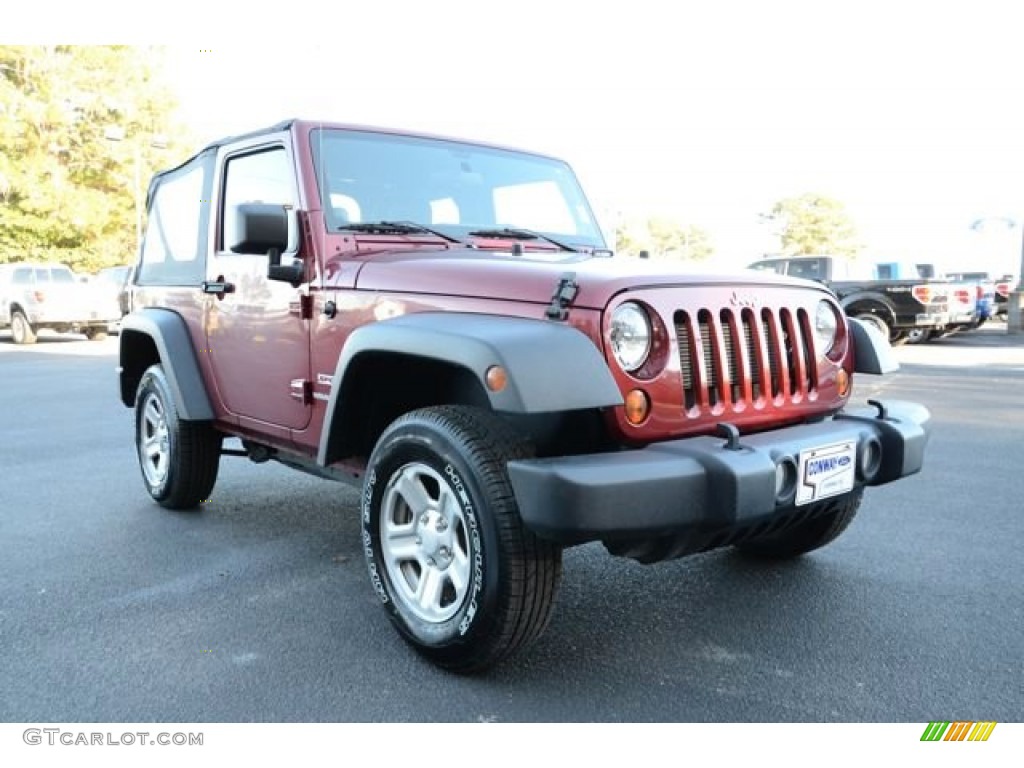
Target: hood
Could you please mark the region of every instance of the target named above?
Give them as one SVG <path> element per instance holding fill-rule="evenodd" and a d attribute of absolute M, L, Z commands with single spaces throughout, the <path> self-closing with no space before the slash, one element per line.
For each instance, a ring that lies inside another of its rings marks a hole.
<path fill-rule="evenodd" d="M 788 285 L 824 289 L 819 284 L 778 276 L 769 272 L 738 269 L 732 272 L 713 271 L 692 262 L 652 261 L 557 251 L 528 251 L 522 254 L 480 249 L 422 250 L 403 249 L 361 254 L 355 258 L 362 263 L 355 285 L 358 290 L 499 299 L 549 304 L 561 276 L 572 272 L 580 289 L 572 306 L 602 310 L 615 295 L 630 289 L 699 284 L 722 285 Z"/>

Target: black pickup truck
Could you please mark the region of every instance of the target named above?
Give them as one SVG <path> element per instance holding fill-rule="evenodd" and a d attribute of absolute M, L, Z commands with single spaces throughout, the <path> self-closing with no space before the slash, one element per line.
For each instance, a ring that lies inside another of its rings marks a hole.
<path fill-rule="evenodd" d="M 750 269 L 772 271 L 778 274 L 813 280 L 824 284 L 836 295 L 847 315 L 871 324 L 895 345 L 944 329 L 951 322 L 949 284 L 926 279 L 906 280 L 875 279 L 873 263 L 826 255 L 809 256 L 767 257 L 749 265 Z"/>

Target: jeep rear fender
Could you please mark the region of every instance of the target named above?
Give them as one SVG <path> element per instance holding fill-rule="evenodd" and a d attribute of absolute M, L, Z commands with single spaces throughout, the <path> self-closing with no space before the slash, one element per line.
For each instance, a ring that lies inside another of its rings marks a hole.
<path fill-rule="evenodd" d="M 357 401 L 351 394 L 360 390 L 357 380 L 362 363 L 368 359 L 390 356 L 440 364 L 456 371 L 475 384 L 480 396 L 493 410 L 513 414 L 541 414 L 609 407 L 622 405 L 622 397 L 599 350 L 585 334 L 571 326 L 534 319 L 473 314 L 424 312 L 414 313 L 360 327 L 349 336 L 334 372 L 317 461 L 323 466 L 339 459 L 347 441 L 345 434 L 354 415 L 371 405 Z M 486 385 L 486 373 L 493 366 L 501 366 L 507 374 L 507 383 L 501 391 L 493 391 Z M 408 386 L 418 386 L 414 380 Z"/>
<path fill-rule="evenodd" d="M 119 373 L 122 402 L 129 407 L 133 406 L 138 383 L 147 367 L 158 362 L 162 365 L 180 418 L 189 421 L 213 420 L 214 412 L 207 394 L 187 325 L 177 313 L 164 309 L 146 308 L 127 315 L 122 321 L 120 336 L 120 362 Z"/>

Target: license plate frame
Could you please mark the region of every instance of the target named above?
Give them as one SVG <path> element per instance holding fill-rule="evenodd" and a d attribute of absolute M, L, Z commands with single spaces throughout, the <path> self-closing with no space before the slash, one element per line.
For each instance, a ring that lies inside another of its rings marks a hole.
<path fill-rule="evenodd" d="M 856 474 L 857 445 L 854 439 L 806 449 L 800 452 L 798 459 L 798 480 L 795 500 L 795 504 L 799 506 L 846 493 L 854 489 Z"/>

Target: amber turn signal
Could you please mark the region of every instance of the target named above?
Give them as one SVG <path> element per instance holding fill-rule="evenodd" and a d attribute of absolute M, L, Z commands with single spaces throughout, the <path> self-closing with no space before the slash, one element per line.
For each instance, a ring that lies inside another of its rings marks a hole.
<path fill-rule="evenodd" d="M 508 382 L 507 373 L 504 368 L 498 365 L 493 365 L 486 371 L 485 378 L 486 384 L 489 389 L 494 392 L 502 392 L 506 387 Z"/>
<path fill-rule="evenodd" d="M 634 425 L 638 425 L 647 419 L 650 409 L 650 401 L 646 393 L 640 389 L 634 389 L 627 394 L 625 400 L 625 412 L 627 420 Z"/>
<path fill-rule="evenodd" d="M 850 378 L 845 369 L 840 369 L 837 374 L 836 381 L 839 395 L 844 397 L 848 394 L 850 386 Z"/>

